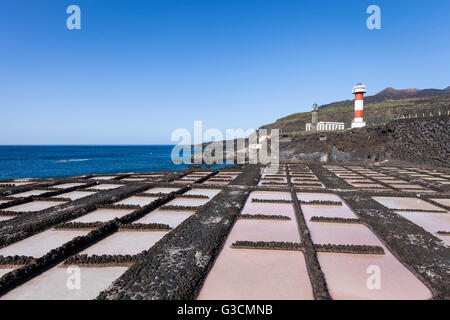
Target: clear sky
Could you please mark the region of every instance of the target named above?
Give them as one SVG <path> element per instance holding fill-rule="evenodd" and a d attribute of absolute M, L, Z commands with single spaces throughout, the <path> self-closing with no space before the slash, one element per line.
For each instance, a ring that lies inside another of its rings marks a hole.
<path fill-rule="evenodd" d="M 397 88 L 443 88 L 450 85 L 450 1 L 378 0 L 312 1 L 262 0 L 145 0 L 140 1 L 102 0 L 1 0 L 0 5 L 0 144 L 170 144 L 170 133 L 177 128 L 193 129 L 193 120 L 202 120 L 205 128 L 241 128 L 245 130 L 258 127 L 295 112 L 309 111 L 313 102 L 321 104 L 352 98 L 351 89 L 358 82 L 366 83 L 369 95 L 389 86 Z M 66 7 L 76 3 L 81 9 L 81 30 L 68 30 L 66 26 Z M 381 9 L 381 30 L 370 30 L 366 27 L 367 7 L 376 3 Z"/>

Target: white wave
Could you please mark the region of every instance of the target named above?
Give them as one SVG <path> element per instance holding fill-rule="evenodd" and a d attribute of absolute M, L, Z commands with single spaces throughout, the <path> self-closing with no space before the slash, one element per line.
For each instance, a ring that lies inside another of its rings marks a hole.
<path fill-rule="evenodd" d="M 79 162 L 88 161 L 92 159 L 66 159 L 64 160 L 59 160 L 55 162 L 58 163 L 62 163 L 75 162 Z"/>

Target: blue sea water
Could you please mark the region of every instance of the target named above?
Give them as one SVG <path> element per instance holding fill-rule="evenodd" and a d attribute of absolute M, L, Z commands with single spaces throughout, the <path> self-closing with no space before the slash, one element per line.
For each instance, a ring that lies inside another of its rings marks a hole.
<path fill-rule="evenodd" d="M 145 146 L 0 146 L 0 179 L 23 178 L 63 177 L 87 174 L 100 174 L 134 172 L 152 172 L 166 170 L 182 170 L 188 167 L 184 164 L 176 165 L 171 160 L 172 145 L 149 145 Z"/>

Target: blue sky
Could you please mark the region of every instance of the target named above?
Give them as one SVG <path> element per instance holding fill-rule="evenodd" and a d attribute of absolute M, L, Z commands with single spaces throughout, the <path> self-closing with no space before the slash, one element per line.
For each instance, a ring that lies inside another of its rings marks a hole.
<path fill-rule="evenodd" d="M 187 0 L 130 1 L 58 0 L 3 0 L 0 5 L 0 107 L 2 122 L 0 129 L 0 144 L 170 144 L 170 133 L 177 128 L 193 129 L 193 120 L 202 120 L 205 129 L 210 128 L 256 128 L 292 113 L 307 111 L 315 101 L 320 104 L 352 98 L 351 89 L 356 82 L 365 82 L 370 95 L 386 87 L 405 88 L 443 88 L 450 85 L 450 40 L 450 0 L 420 1 L 402 0 L 379 1 L 347 0 L 343 1 Z M 73 3 L 81 7 L 82 30 L 67 30 L 66 25 L 66 8 Z M 382 30 L 369 30 L 366 26 L 366 8 L 372 4 L 380 5 Z"/>

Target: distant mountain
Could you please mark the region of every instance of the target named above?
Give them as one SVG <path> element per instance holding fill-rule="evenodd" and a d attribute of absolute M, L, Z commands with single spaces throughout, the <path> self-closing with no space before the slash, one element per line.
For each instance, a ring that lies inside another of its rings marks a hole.
<path fill-rule="evenodd" d="M 421 90 L 415 88 L 398 90 L 391 87 L 389 87 L 377 93 L 376 96 L 382 96 L 387 98 L 400 97 L 398 96 L 406 97 L 410 97 L 416 94 Z"/>
<path fill-rule="evenodd" d="M 421 114 L 440 111 L 447 110 L 450 105 L 450 86 L 444 89 L 403 89 L 399 90 L 389 87 L 381 91 L 374 95 L 364 97 L 364 106 L 365 104 L 364 119 L 369 123 L 375 123 L 387 121 L 401 115 L 410 115 Z M 345 122 L 347 127 L 350 124 L 354 116 L 354 100 L 345 100 L 323 105 L 319 107 L 319 121 L 334 121 Z M 280 119 L 273 123 L 260 127 L 268 129 L 275 128 L 281 129 L 283 133 L 296 132 L 304 131 L 306 123 L 311 122 L 311 112 L 303 112 L 289 115 Z"/>
<path fill-rule="evenodd" d="M 432 96 L 439 95 L 446 95 L 450 94 L 450 86 L 444 89 L 424 89 L 424 90 L 412 88 L 410 89 L 403 89 L 399 90 L 389 87 L 383 90 L 372 96 L 368 96 L 364 97 L 364 103 L 366 104 L 379 103 L 383 101 L 388 99 L 393 100 L 397 100 L 411 98 L 419 98 Z M 341 107 L 346 106 L 354 100 L 345 100 L 343 101 L 335 102 L 328 104 L 323 105 L 319 107 L 319 110 L 324 110 L 336 107 Z"/>

